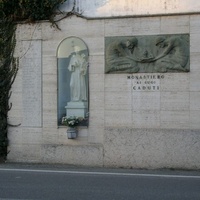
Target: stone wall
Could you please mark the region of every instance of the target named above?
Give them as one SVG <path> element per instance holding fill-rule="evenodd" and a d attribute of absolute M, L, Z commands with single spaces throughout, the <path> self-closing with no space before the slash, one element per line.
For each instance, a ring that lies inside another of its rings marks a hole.
<path fill-rule="evenodd" d="M 17 45 L 15 55 L 20 58 L 20 68 L 15 82 L 12 89 L 11 101 L 13 105 L 12 109 L 9 113 L 9 123 L 22 125 L 9 128 L 9 148 L 8 161 L 25 162 L 61 163 L 81 165 L 121 167 L 142 168 L 175 168 L 200 169 L 200 64 L 200 15 L 176 15 L 174 16 L 165 16 L 86 20 L 75 16 L 64 19 L 58 23 L 61 30 L 54 28 L 47 22 L 32 24 L 19 24 L 17 30 Z M 133 89 L 135 79 L 129 79 L 127 74 L 104 74 L 105 58 L 105 37 L 120 36 L 159 35 L 164 34 L 189 34 L 190 42 L 190 73 L 165 73 L 164 78 L 158 81 L 159 90 L 153 91 L 137 91 Z M 80 37 L 87 45 L 89 49 L 89 109 L 90 115 L 88 127 L 80 127 L 78 139 L 73 140 L 67 139 L 66 132 L 66 127 L 58 127 L 57 122 L 57 49 L 61 41 L 70 36 Z"/>

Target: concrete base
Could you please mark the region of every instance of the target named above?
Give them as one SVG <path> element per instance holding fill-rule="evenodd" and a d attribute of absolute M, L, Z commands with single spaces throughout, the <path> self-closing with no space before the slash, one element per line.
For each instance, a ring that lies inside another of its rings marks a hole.
<path fill-rule="evenodd" d="M 88 103 L 86 102 L 68 102 L 66 107 L 65 105 L 66 111 L 66 116 L 69 117 L 71 116 L 84 117 L 82 118 L 86 117 L 86 113 L 88 108 Z"/>

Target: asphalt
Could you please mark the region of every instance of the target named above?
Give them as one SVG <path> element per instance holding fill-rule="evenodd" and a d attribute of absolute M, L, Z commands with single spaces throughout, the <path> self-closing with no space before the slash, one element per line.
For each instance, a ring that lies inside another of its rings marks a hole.
<path fill-rule="evenodd" d="M 166 168 L 158 169 L 148 169 L 120 168 L 100 167 L 86 166 L 70 165 L 66 164 L 48 163 L 30 163 L 10 162 L 3 162 L 1 163 L 0 164 L 0 168 L 13 169 L 24 169 L 43 170 L 47 170 L 70 171 L 74 171 L 93 172 L 100 172 L 125 173 L 144 174 L 153 174 L 172 175 L 177 175 L 196 176 L 200 176 L 200 169 L 193 170 L 185 169 L 175 169 L 169 168 L 171 169 Z"/>

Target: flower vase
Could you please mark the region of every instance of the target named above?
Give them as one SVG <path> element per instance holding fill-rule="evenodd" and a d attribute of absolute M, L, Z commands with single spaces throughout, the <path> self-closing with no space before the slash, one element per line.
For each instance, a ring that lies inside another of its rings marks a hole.
<path fill-rule="evenodd" d="M 67 129 L 67 133 L 68 139 L 75 139 L 77 136 L 77 129 L 74 127 L 70 127 Z"/>

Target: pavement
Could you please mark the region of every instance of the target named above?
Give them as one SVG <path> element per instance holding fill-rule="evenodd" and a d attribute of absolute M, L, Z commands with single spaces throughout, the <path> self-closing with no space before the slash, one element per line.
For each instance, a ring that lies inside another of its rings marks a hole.
<path fill-rule="evenodd" d="M 3 162 L 5 163 L 0 163 L 0 169 L 6 168 L 7 169 L 23 169 L 28 170 L 32 169 L 37 170 L 46 170 L 71 171 L 95 172 L 119 173 L 144 174 L 150 174 L 157 175 L 155 174 L 170 175 L 175 175 L 194 176 L 200 176 L 200 169 L 196 170 L 180 169 L 169 169 L 165 168 L 159 169 L 140 169 L 120 168 L 100 167 L 85 166 L 71 165 L 66 164 L 46 163 L 30 163 L 10 162 Z"/>
<path fill-rule="evenodd" d="M 176 200 L 200 200 L 200 170 L 184 170 L 162 169 L 134 169 L 112 168 L 106 168 L 83 166 L 78 166 L 62 164 L 49 164 L 27 163 L 10 163 L 8 162 L 0 164 L 0 200 L 87 200 L 91 199 L 100 200 Z"/>

